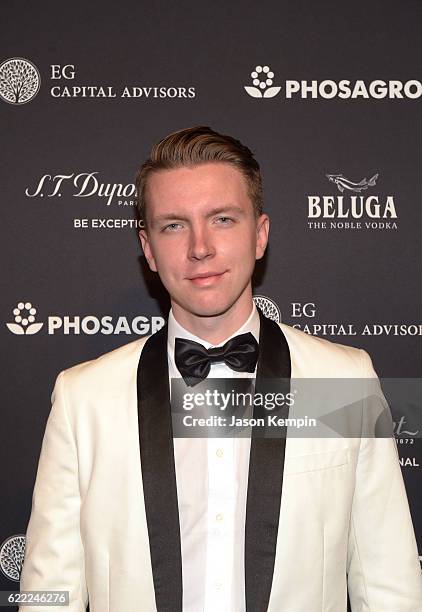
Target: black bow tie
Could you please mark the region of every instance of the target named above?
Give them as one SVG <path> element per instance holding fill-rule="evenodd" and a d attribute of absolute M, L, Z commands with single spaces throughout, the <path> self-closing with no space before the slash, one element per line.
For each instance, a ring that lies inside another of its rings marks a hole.
<path fill-rule="evenodd" d="M 212 363 L 223 362 L 231 368 L 236 371 L 254 372 L 258 357 L 258 353 L 259 349 L 258 344 L 254 336 L 249 332 L 234 337 L 227 341 L 223 346 L 214 348 L 207 349 L 199 343 L 190 340 L 179 338 L 175 338 L 175 363 L 180 373 L 188 386 L 193 386 L 197 384 L 208 376 Z"/>

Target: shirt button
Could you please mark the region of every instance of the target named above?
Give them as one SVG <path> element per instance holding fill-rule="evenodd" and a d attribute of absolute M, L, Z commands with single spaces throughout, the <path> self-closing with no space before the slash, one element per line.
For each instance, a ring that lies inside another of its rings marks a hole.
<path fill-rule="evenodd" d="M 222 513 L 218 513 L 216 516 L 216 520 L 218 521 L 222 521 L 223 519 L 223 515 Z"/>
<path fill-rule="evenodd" d="M 224 449 L 220 448 L 219 447 L 216 451 L 217 458 L 218 457 L 220 458 L 223 457 L 224 453 Z"/>

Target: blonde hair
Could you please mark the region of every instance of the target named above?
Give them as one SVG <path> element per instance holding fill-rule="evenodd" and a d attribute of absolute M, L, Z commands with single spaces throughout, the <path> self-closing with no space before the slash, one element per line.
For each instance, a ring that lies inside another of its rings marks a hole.
<path fill-rule="evenodd" d="M 153 146 L 149 158 L 143 163 L 138 172 L 135 183 L 137 192 L 137 205 L 139 217 L 145 226 L 147 201 L 145 196 L 148 176 L 152 173 L 162 170 L 197 165 L 204 163 L 215 162 L 229 163 L 240 171 L 246 179 L 248 191 L 256 216 L 261 216 L 263 207 L 263 196 L 262 179 L 259 165 L 249 148 L 233 137 L 221 134 L 206 126 L 196 126 L 171 133 Z"/>

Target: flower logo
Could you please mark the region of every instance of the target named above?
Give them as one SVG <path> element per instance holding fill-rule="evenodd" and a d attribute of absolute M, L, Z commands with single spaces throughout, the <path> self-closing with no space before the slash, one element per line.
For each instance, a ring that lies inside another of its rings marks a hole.
<path fill-rule="evenodd" d="M 35 323 L 35 315 L 37 312 L 36 308 L 29 302 L 19 302 L 13 310 L 14 319 L 15 323 L 7 323 L 6 325 L 11 332 L 18 335 L 32 335 L 38 332 L 42 327 L 44 323 Z"/>
<path fill-rule="evenodd" d="M 257 98 L 271 98 L 276 96 L 282 87 L 273 86 L 274 73 L 269 66 L 262 66 L 258 65 L 251 73 L 251 75 L 253 86 L 245 86 L 246 92 L 251 96 Z"/>

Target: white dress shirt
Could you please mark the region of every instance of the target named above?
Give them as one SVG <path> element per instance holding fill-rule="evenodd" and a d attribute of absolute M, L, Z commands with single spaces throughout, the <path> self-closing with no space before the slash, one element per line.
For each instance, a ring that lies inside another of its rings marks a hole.
<path fill-rule="evenodd" d="M 247 488 L 250 447 L 250 438 L 174 438 L 174 451 L 180 525 L 183 583 L 183 612 L 245 612 L 244 545 Z M 252 311 L 248 319 L 237 331 L 217 345 L 212 345 L 184 329 L 176 320 L 171 310 L 168 322 L 168 358 L 170 378 L 181 377 L 174 360 L 175 337 L 180 337 L 199 342 L 208 349 L 214 346 L 221 346 L 235 335 L 251 332 L 258 342 L 260 323 L 258 311 L 253 303 Z M 224 363 L 211 364 L 210 378 L 234 378 L 255 377 L 255 373 L 235 372 Z"/>

